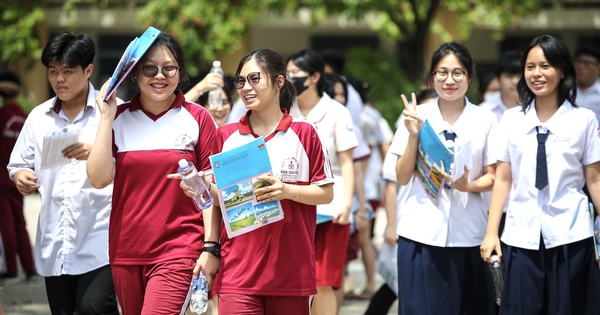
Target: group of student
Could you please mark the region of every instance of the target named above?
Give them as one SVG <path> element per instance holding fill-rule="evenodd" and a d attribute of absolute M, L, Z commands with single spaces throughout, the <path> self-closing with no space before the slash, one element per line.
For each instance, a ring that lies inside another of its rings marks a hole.
<path fill-rule="evenodd" d="M 56 96 L 33 109 L 25 122 L 8 163 L 9 175 L 23 196 L 38 190 L 43 198 L 35 247 L 35 263 L 44 280 L 52 314 L 119 314 L 118 304 L 124 314 L 179 314 L 193 276 L 203 272 L 217 297 L 219 314 L 311 314 L 338 314 L 347 250 L 351 238 L 349 222 L 354 219 L 362 249 L 370 217 L 362 177 L 368 167 L 361 161 L 386 143 L 370 139 L 376 117 L 366 124 L 358 91 L 340 75 L 339 65 L 313 50 L 302 50 L 285 59 L 270 49 L 255 49 L 240 60 L 232 82 L 246 111 L 237 122 L 224 123 L 232 101 L 226 87 L 221 108 L 205 108 L 192 103 L 212 89 L 226 86 L 220 74 L 211 74 L 184 95 L 189 79 L 182 49 L 173 37 L 162 32 L 130 73 L 131 82 L 138 91 L 128 102 L 103 98 L 108 82 L 98 92 L 90 82 L 96 45 L 88 36 L 63 33 L 49 40 L 41 58 Z M 475 75 L 474 61 L 466 47 L 454 42 L 441 45 L 433 55 L 426 85 L 439 96 L 421 106 L 413 93 L 411 105 L 403 95 L 404 111 L 389 150 L 381 150 L 392 170 L 383 167 L 396 198 L 385 199 L 389 222 L 385 242 L 397 243 L 399 314 L 491 314 L 496 313 L 487 266 L 494 251 L 504 262 L 505 283 L 500 310 L 501 314 L 595 314 L 600 307 L 600 271 L 595 261 L 586 184 L 593 203 L 600 206 L 600 140 L 595 113 L 576 105 L 577 83 L 575 68 L 565 44 L 553 36 L 536 36 L 519 62 L 518 101 L 506 98 L 515 107 L 505 111 L 499 124 L 492 112 L 470 103 L 465 94 Z M 274 175 L 260 177 L 271 184 L 254 191 L 259 202 L 281 201 L 285 219 L 230 239 L 223 228 L 221 211 L 216 205 L 200 212 L 190 197 L 195 195 L 175 171 L 181 158 L 194 162 L 214 199 L 220 198 L 214 184 L 209 156 L 247 143 L 264 136 Z M 465 164 L 441 173 L 445 181 L 438 204 L 432 201 L 415 172 L 420 130 L 425 120 Z M 80 141 L 61 152 L 70 162 L 54 168 L 41 168 L 44 136 L 71 125 L 80 127 Z M 338 205 L 330 222 L 316 224 L 316 213 L 330 204 Z M 546 161 L 546 182 L 539 186 L 533 179 L 540 160 Z M 534 158 L 539 137 L 545 133 L 546 155 Z M 499 227 L 504 211 L 506 217 L 503 233 Z"/>
<path fill-rule="evenodd" d="M 399 314 L 495 314 L 491 277 L 486 270 L 494 251 L 503 262 L 504 284 L 499 314 L 596 314 L 600 306 L 600 272 L 594 251 L 591 203 L 598 209 L 599 196 L 600 141 L 597 116 L 590 110 L 577 105 L 578 74 L 571 56 L 563 42 L 553 36 L 545 35 L 534 38 L 520 57 L 517 69 L 499 70 L 500 84 L 506 88 L 498 97 L 478 107 L 470 103 L 465 94 L 474 76 L 474 65 L 470 53 L 464 46 L 454 43 L 442 44 L 433 55 L 427 82 L 440 96 L 433 102 L 417 106 L 414 94 L 412 105 L 404 98 L 405 110 L 389 151 L 397 159 L 395 172 L 399 186 L 397 202 L 398 266 Z M 419 148 L 419 134 L 425 120 L 455 154 L 455 161 L 465 161 L 463 165 L 454 165 L 451 173 L 441 172 L 446 184 L 437 204 L 428 197 L 426 189 L 414 171 Z M 492 190 L 489 206 L 484 192 Z M 582 52 L 574 56 L 579 68 Z M 590 201 L 584 192 L 584 184 L 589 192 Z M 493 115 L 493 108 L 502 111 L 497 115 Z M 586 104 L 596 108 L 600 102 Z"/>

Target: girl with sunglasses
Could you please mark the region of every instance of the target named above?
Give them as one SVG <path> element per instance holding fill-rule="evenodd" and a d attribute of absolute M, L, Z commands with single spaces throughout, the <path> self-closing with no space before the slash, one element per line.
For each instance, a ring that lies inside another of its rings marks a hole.
<path fill-rule="evenodd" d="M 211 230 L 221 230 L 222 253 L 219 274 L 214 283 L 214 288 L 219 297 L 219 312 L 223 314 L 310 314 L 311 295 L 316 294 L 314 242 L 316 219 L 316 205 L 331 202 L 333 195 L 333 179 L 326 151 L 321 142 L 314 126 L 307 122 L 294 119 L 288 113 L 295 95 L 295 90 L 291 83 L 285 79 L 285 65 L 281 56 L 272 50 L 258 49 L 245 56 L 239 63 L 234 80 L 234 85 L 248 111 L 237 123 L 229 123 L 218 127 L 213 144 L 213 153 L 218 153 L 245 144 L 262 135 L 265 139 L 274 176 L 262 176 L 258 178 L 272 184 L 254 191 L 259 202 L 269 202 L 280 199 L 284 214 L 284 219 L 245 234 L 229 239 L 220 221 L 213 220 L 207 228 Z M 203 268 L 206 261 L 200 260 L 194 273 Z M 182 186 L 187 194 L 192 194 L 186 187 Z"/>
<path fill-rule="evenodd" d="M 598 314 L 600 310 L 600 272 L 595 260 L 592 221 L 589 205 L 592 201 L 597 212 L 600 208 L 600 139 L 598 135 L 598 122 L 592 110 L 576 106 L 576 72 L 567 47 L 557 38 L 547 34 L 533 39 L 521 59 L 522 75 L 517 87 L 522 105 L 506 111 L 499 124 L 497 135 L 498 163 L 490 206 L 489 222 L 485 239 L 481 247 L 481 257 L 490 264 L 492 251 L 496 251 L 504 264 L 504 284 L 500 314 Z M 506 221 L 501 240 L 507 247 L 501 247 L 497 229 L 507 200 Z M 582 188 L 585 183 L 593 200 L 588 199 Z"/>
<path fill-rule="evenodd" d="M 439 96 L 434 102 L 417 106 L 416 96 L 412 93 L 412 105 L 402 96 L 405 107 L 401 121 L 389 151 L 397 156 L 396 175 L 400 186 L 397 199 L 398 267 L 398 280 L 399 314 L 491 314 L 495 313 L 491 291 L 491 283 L 486 271 L 487 265 L 479 259 L 479 246 L 484 238 L 487 219 L 487 206 L 481 192 L 490 190 L 494 179 L 495 161 L 491 153 L 492 143 L 496 120 L 495 116 L 490 112 L 470 103 L 465 95 L 474 75 L 474 63 L 468 50 L 460 44 L 452 42 L 441 45 L 433 54 L 427 82 L 428 87 L 433 87 Z M 441 171 L 447 183 L 439 188 L 441 192 L 437 204 L 433 202 L 415 169 L 419 151 L 419 134 L 426 118 L 433 130 L 449 149 L 453 149 L 456 163 L 449 174 Z"/>
<path fill-rule="evenodd" d="M 183 195 L 178 181 L 168 180 L 167 175 L 176 173 L 179 159 L 185 159 L 194 163 L 198 170 L 205 171 L 210 168 L 209 157 L 216 126 L 208 111 L 200 106 L 186 101 L 181 90 L 189 80 L 181 48 L 172 36 L 161 33 L 131 72 L 131 77 L 137 84 L 139 91 L 128 103 L 117 106 L 114 95 L 106 103 L 102 100 L 107 84 L 103 86 L 96 100 L 102 113 L 98 133 L 88 161 L 87 170 L 90 181 L 94 187 L 101 188 L 114 181 L 112 208 L 109 230 L 109 255 L 118 299 L 124 314 L 178 314 L 185 300 L 192 277 L 192 271 L 200 254 L 205 260 L 210 253 L 203 252 L 203 241 L 218 242 L 218 231 L 205 231 L 203 221 L 211 221 L 212 208 L 200 212 L 193 200 Z M 211 280 L 216 272 L 218 264 L 205 265 L 204 271 Z"/>
<path fill-rule="evenodd" d="M 336 178 L 334 201 L 329 205 L 317 206 L 319 213 L 331 215 L 334 219 L 317 225 L 315 239 L 317 282 L 317 292 L 313 304 L 313 313 L 317 315 L 328 314 L 336 314 L 341 306 L 336 300 L 335 290 L 341 289 L 342 284 L 347 250 L 350 234 L 350 219 L 355 181 L 353 152 L 358 143 L 353 122 L 349 110 L 337 101 L 333 100 L 328 94 L 324 93 L 325 83 L 323 76 L 325 68 L 325 62 L 317 52 L 305 49 L 291 55 L 287 61 L 287 77 L 294 85 L 298 94 L 296 101 L 290 112 L 293 117 L 304 119 L 316 125 L 329 155 L 332 170 Z M 364 192 L 362 196 L 364 214 Z M 367 148 L 366 157 L 371 153 Z M 363 180 L 355 180 L 362 184 Z"/>

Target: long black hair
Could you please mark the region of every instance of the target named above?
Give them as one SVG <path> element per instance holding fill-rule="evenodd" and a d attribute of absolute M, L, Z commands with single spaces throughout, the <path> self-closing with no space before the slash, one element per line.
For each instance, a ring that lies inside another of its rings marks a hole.
<path fill-rule="evenodd" d="M 242 68 L 246 63 L 253 59 L 254 59 L 263 72 L 268 76 L 272 86 L 276 86 L 278 76 L 282 76 L 284 83 L 280 90 L 279 101 L 280 108 L 284 108 L 289 112 L 293 103 L 293 101 L 296 96 L 296 91 L 292 83 L 285 79 L 286 77 L 286 65 L 282 57 L 275 51 L 268 49 L 257 49 L 244 56 L 240 61 L 234 77 L 239 76 Z"/>
<path fill-rule="evenodd" d="M 533 39 L 521 58 L 521 78 L 518 83 L 517 88 L 524 112 L 531 104 L 536 96 L 527 85 L 524 73 L 528 54 L 534 47 L 539 46 L 542 50 L 546 59 L 551 66 L 557 68 L 563 72 L 563 76 L 558 85 L 558 104 L 559 108 L 567 99 L 573 106 L 577 106 L 575 102 L 577 90 L 575 68 L 573 64 L 569 50 L 561 40 L 551 35 L 542 35 Z"/>

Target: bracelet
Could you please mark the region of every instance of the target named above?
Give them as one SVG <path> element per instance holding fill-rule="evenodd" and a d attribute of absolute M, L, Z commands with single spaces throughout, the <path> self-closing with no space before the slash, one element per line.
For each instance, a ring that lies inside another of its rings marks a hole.
<path fill-rule="evenodd" d="M 203 245 L 210 244 L 216 245 L 220 245 L 221 244 L 217 241 L 203 241 Z"/>
<path fill-rule="evenodd" d="M 300 185 L 297 185 L 297 193 L 295 197 L 292 199 L 295 200 L 298 198 L 300 190 Z"/>
<path fill-rule="evenodd" d="M 357 217 L 365 219 L 368 219 L 368 217 L 367 213 L 365 213 L 357 212 L 356 215 Z"/>

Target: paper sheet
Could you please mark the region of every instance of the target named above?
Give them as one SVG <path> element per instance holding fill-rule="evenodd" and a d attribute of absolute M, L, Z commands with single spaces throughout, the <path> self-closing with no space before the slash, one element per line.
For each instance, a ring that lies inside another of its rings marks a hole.
<path fill-rule="evenodd" d="M 43 140 L 42 158 L 40 170 L 44 170 L 58 166 L 69 164 L 71 159 L 66 158 L 63 154 L 62 151 L 68 147 L 78 142 L 80 131 L 81 129 L 77 126 L 71 125 L 46 135 Z"/>

